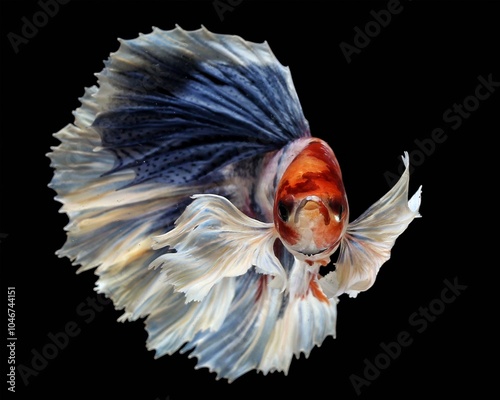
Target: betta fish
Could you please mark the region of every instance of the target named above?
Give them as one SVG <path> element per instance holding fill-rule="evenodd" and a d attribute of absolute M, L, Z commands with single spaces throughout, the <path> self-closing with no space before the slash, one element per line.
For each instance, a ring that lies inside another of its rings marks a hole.
<path fill-rule="evenodd" d="M 197 358 L 197 368 L 206 368 L 230 383 L 249 371 L 288 373 L 293 357 L 307 356 L 329 336 L 336 336 L 337 304 L 342 293 L 352 297 L 372 287 L 380 268 L 388 259 L 397 238 L 419 214 L 421 187 L 409 198 L 409 154 L 403 153 L 405 170 L 392 188 L 355 220 L 350 220 L 349 205 L 338 160 L 329 144 L 322 139 L 312 136 L 288 68 L 280 64 L 267 43 L 252 43 L 234 35 L 212 33 L 204 27 L 187 32 L 178 26 L 170 30 L 157 29 L 129 40 L 119 40 L 119 48 L 107 58 L 94 86 L 86 88 L 72 122 L 53 135 L 61 142 L 48 153 L 54 173 L 50 185 L 68 218 L 66 243 L 55 254 L 69 259 L 79 272 L 94 270 L 97 277 L 95 290 L 111 299 L 116 309 L 124 311 L 118 321 L 143 320 L 147 334 L 146 348 L 155 352 L 155 358 L 180 352 Z M 336 259 L 332 270 L 323 273 L 334 254 Z"/>

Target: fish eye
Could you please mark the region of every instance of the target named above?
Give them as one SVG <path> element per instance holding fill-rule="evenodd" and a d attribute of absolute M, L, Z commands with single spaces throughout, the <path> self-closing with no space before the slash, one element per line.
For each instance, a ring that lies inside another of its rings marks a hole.
<path fill-rule="evenodd" d="M 334 200 L 330 200 L 329 205 L 332 211 L 335 215 L 335 219 L 339 222 L 342 220 L 343 212 L 344 214 L 344 209 L 343 204 Z"/>
<path fill-rule="evenodd" d="M 285 222 L 287 222 L 289 218 L 290 214 L 290 210 L 289 209 L 282 201 L 279 201 L 278 206 L 278 215 L 281 220 Z"/>

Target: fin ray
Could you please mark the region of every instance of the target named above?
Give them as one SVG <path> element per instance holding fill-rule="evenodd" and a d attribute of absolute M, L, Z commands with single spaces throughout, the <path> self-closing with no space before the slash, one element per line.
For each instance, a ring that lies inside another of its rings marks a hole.
<path fill-rule="evenodd" d="M 403 157 L 405 170 L 400 178 L 393 188 L 364 212 L 361 216 L 348 225 L 347 231 L 341 242 L 339 255 L 336 265 L 336 270 L 331 272 L 319 281 L 323 289 L 328 296 L 338 296 L 343 293 L 347 293 L 354 298 L 360 292 L 369 289 L 373 284 L 381 266 L 390 258 L 391 250 L 396 240 L 414 219 L 420 217 L 419 210 L 421 195 L 421 186 L 408 201 L 409 179 L 410 175 L 409 168 L 409 157 L 406 151 Z"/>

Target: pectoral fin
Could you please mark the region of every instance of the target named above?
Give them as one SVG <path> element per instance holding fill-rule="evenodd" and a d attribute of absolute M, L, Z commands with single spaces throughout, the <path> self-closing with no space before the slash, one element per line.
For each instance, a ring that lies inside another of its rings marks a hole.
<path fill-rule="evenodd" d="M 390 257 L 391 250 L 396 240 L 412 221 L 415 217 L 420 217 L 419 211 L 421 196 L 421 186 L 408 201 L 409 174 L 409 157 L 406 151 L 402 159 L 406 168 L 400 179 L 390 191 L 368 209 L 356 220 L 349 224 L 347 231 L 341 242 L 339 255 L 335 270 L 324 277 L 320 282 L 322 288 L 328 297 L 334 297 L 346 292 L 350 297 L 354 297 L 360 292 L 369 289 L 373 284 L 380 268 Z"/>
<path fill-rule="evenodd" d="M 195 195 L 193 201 L 176 222 L 176 228 L 154 239 L 153 249 L 168 247 L 173 251 L 159 257 L 150 264 L 152 268 L 160 267 L 166 274 L 166 284 L 172 284 L 177 291 L 185 293 L 187 302 L 203 300 L 214 286 L 224 278 L 242 276 L 254 265 L 257 272 L 273 276 L 273 286 L 283 288 L 286 281 L 286 274 L 281 264 L 274 254 L 273 245 L 277 237 L 273 224 L 261 222 L 248 217 L 240 211 L 226 198 L 216 195 Z"/>

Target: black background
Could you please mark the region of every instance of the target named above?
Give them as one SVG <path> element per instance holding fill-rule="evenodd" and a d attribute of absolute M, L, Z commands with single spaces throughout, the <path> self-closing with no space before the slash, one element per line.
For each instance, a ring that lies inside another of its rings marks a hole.
<path fill-rule="evenodd" d="M 361 398 L 389 397 L 415 398 L 496 392 L 497 382 L 487 371 L 497 367 L 493 302 L 497 261 L 487 256 L 494 247 L 496 214 L 493 187 L 498 186 L 496 138 L 499 134 L 499 87 L 454 129 L 442 119 L 444 112 L 475 93 L 479 75 L 500 82 L 498 2 L 401 2 L 401 11 L 348 63 L 339 46 L 342 41 L 353 45 L 354 31 L 374 19 L 369 11 L 387 9 L 387 2 L 238 2 L 220 18 L 211 2 L 71 1 L 60 8 L 28 43 L 19 45 L 17 54 L 9 40 L 9 33 L 21 34 L 24 16 L 29 20 L 41 9 L 36 1 L 2 1 L 1 120 L 1 252 L 3 316 L 2 337 L 7 331 L 7 286 L 16 287 L 16 365 L 32 368 L 33 357 L 50 343 L 49 333 L 60 334 L 70 321 L 77 325 L 78 333 L 26 384 L 18 373 L 15 394 L 8 392 L 5 374 L 1 375 L 4 398 L 104 398 L 177 399 L 248 396 L 254 398 L 299 395 L 329 399 L 358 397 L 351 380 L 353 373 L 363 379 L 366 360 L 373 362 L 382 352 L 380 344 L 392 342 L 405 330 L 413 340 L 369 385 L 361 387 Z M 52 173 L 46 153 L 58 142 L 51 135 L 73 120 L 72 111 L 78 107 L 83 88 L 95 84 L 94 73 L 100 71 L 108 54 L 118 48 L 117 38 L 131 39 L 155 26 L 169 30 L 177 24 L 188 30 L 203 25 L 214 32 L 236 34 L 256 43 L 267 40 L 278 59 L 291 68 L 293 79 L 313 135 L 328 140 L 340 160 L 353 219 L 390 188 L 384 173 L 397 173 L 403 151 L 409 151 L 415 163 L 410 184 L 413 191 L 423 184 L 421 215 L 397 241 L 390 260 L 382 267 L 374 287 L 354 299 L 342 297 L 338 307 L 337 339 L 327 338 L 321 347 L 314 348 L 309 358 L 293 361 L 288 375 L 248 373 L 234 382 L 218 381 L 206 369 L 194 370 L 195 360 L 178 354 L 155 360 L 145 346 L 146 334 L 141 321 L 122 323 L 115 321 L 122 314 L 109 305 L 92 315 L 87 300 L 96 298 L 93 272 L 77 275 L 69 260 L 54 256 L 65 240 L 63 228 L 67 221 L 48 186 Z M 445 279 L 467 287 L 425 327 L 409 322 L 420 307 L 439 306 Z M 422 156 L 415 141 L 429 140 L 435 128 L 443 128 L 447 139 Z M 1 365 L 8 371 L 4 339 Z"/>

